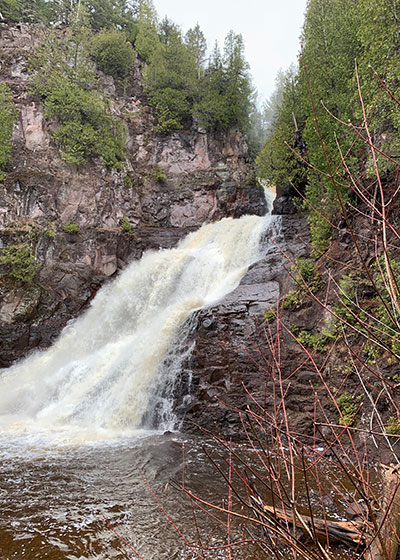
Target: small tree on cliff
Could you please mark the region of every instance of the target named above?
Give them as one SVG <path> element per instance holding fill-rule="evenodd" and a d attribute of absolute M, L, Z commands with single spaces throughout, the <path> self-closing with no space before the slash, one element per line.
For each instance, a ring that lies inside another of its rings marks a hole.
<path fill-rule="evenodd" d="M 13 129 L 17 116 L 17 112 L 12 99 L 12 93 L 6 84 L 2 83 L 0 86 L 0 181 L 3 181 L 5 177 L 5 168 L 11 159 L 12 153 L 12 147 L 11 140 Z"/>
<path fill-rule="evenodd" d="M 90 34 L 87 28 L 77 16 L 74 24 L 67 31 L 64 42 L 52 33 L 42 46 L 37 49 L 31 61 L 31 67 L 33 71 L 33 89 L 44 101 L 44 116 L 48 119 L 54 119 L 57 123 L 52 134 L 58 145 L 63 159 L 68 163 L 85 164 L 87 157 L 99 156 L 105 165 L 119 169 L 123 166 L 125 137 L 123 123 L 109 113 L 108 99 L 98 90 L 95 66 L 89 55 Z"/>
<path fill-rule="evenodd" d="M 127 79 L 134 62 L 134 55 L 132 47 L 126 38 L 125 34 L 116 30 L 104 30 L 95 36 L 92 42 L 91 53 L 99 69 L 119 80 Z"/>

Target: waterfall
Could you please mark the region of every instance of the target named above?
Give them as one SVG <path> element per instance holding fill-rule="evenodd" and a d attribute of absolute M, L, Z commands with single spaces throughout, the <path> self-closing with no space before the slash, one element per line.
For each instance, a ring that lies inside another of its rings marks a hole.
<path fill-rule="evenodd" d="M 259 259 L 260 241 L 271 217 L 244 216 L 239 219 L 226 218 L 217 223 L 205 225 L 181 241 L 175 249 L 146 252 L 142 259 L 129 265 L 116 280 L 101 289 L 84 315 L 67 325 L 54 345 L 46 351 L 35 353 L 0 374 L 0 430 L 11 431 L 81 430 L 120 434 L 139 428 L 149 403 L 151 390 L 156 380 L 164 375 L 163 370 L 173 349 L 179 344 L 180 330 L 194 311 L 216 302 L 237 286 L 249 265 Z"/>

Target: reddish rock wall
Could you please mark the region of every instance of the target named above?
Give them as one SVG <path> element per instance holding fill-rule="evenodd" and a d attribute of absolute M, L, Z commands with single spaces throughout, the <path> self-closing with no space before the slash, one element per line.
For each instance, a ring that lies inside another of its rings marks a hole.
<path fill-rule="evenodd" d="M 47 346 L 71 317 L 75 317 L 93 296 L 104 281 L 116 274 L 133 259 L 139 258 L 146 249 L 172 246 L 191 229 L 226 216 L 239 216 L 245 213 L 264 214 L 266 209 L 261 187 L 244 185 L 247 172 L 247 146 L 241 134 L 236 131 L 218 135 L 199 130 L 188 130 L 161 137 L 153 132 L 151 111 L 146 105 L 142 90 L 139 60 L 133 72 L 132 86 L 123 98 L 117 95 L 112 77 L 102 76 L 104 90 L 110 97 L 113 112 L 122 118 L 124 114 L 137 115 L 127 121 L 127 160 L 124 172 L 106 169 L 99 161 L 92 161 L 80 168 L 65 164 L 51 138 L 51 124 L 44 119 L 40 100 L 29 92 L 28 58 L 33 47 L 39 43 L 43 30 L 37 27 L 22 25 L 11 27 L 0 25 L 0 79 L 10 86 L 19 114 L 19 119 L 13 135 L 13 158 L 4 184 L 0 184 L 0 248 L 12 243 L 29 242 L 34 248 L 38 269 L 34 284 L 20 287 L 11 286 L 3 277 L 0 286 L 0 366 L 6 366 L 32 348 Z M 79 224 L 79 232 L 74 234 L 65 233 L 64 227 L 69 221 Z M 123 231 L 120 220 L 126 216 L 132 226 L 132 235 Z M 154 171 L 161 167 L 167 178 L 158 183 Z"/>

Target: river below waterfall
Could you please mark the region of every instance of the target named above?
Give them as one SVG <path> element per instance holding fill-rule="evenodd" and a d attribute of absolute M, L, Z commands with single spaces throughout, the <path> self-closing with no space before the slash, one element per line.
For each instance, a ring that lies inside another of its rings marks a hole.
<path fill-rule="evenodd" d="M 27 433 L 15 438 L 0 436 L 0 560 L 117 560 L 141 558 L 145 560 L 193 560 L 200 557 L 210 560 L 226 560 L 226 527 L 222 527 L 211 517 L 196 509 L 196 522 L 190 501 L 179 489 L 184 472 L 185 487 L 201 498 L 219 506 L 227 507 L 228 492 L 226 483 L 207 457 L 207 452 L 223 467 L 223 460 L 219 454 L 222 448 L 214 440 L 190 435 L 141 431 L 128 438 L 105 442 L 63 444 Z M 246 547 L 245 560 L 259 560 L 268 558 L 252 545 Z M 243 536 L 241 524 L 232 520 L 231 539 L 241 541 Z M 336 549 L 333 559 L 346 560 L 353 558 L 354 550 Z M 323 487 L 332 504 L 331 515 L 337 519 L 337 513 L 331 486 Z M 240 544 L 232 550 L 233 558 L 242 558 L 242 550 Z M 217 512 L 216 515 L 226 523 L 226 515 Z M 205 550 L 198 549 L 199 534 Z M 203 555 L 198 556 L 184 538 Z M 247 453 L 239 444 L 240 454 Z M 233 510 L 240 511 L 236 503 Z"/>
<path fill-rule="evenodd" d="M 205 458 L 202 445 L 211 445 L 202 439 L 174 434 L 143 433 L 128 439 L 97 443 L 54 446 L 51 442 L 33 440 L 29 434 L 13 439 L 0 437 L 0 560 L 23 559 L 57 560 L 137 558 L 136 554 L 115 535 L 113 529 L 147 560 L 176 559 L 190 559 L 195 557 L 177 533 L 157 503 L 151 490 L 186 537 L 194 537 L 194 524 L 188 499 L 171 485 L 172 480 L 180 481 L 182 476 L 182 443 L 185 447 L 185 475 L 188 486 L 205 498 L 224 498 L 223 485 L 215 470 Z M 214 524 L 203 520 L 203 531 L 210 536 Z M 213 558 L 225 558 L 225 553 L 214 553 Z"/>

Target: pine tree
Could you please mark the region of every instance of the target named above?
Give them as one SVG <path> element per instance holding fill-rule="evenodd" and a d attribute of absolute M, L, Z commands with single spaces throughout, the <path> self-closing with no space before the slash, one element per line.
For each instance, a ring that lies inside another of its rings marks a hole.
<path fill-rule="evenodd" d="M 271 99 L 276 101 L 270 102 L 271 111 L 267 139 L 257 158 L 258 176 L 271 185 L 290 188 L 294 184 L 299 191 L 304 192 L 307 176 L 307 169 L 294 152 L 298 152 L 304 158 L 306 148 L 302 137 L 305 121 L 305 115 L 302 109 L 302 97 L 303 93 L 299 80 L 299 72 L 293 65 L 286 73 L 279 73 L 277 81 L 276 89 Z"/>
<path fill-rule="evenodd" d="M 358 30 L 358 36 L 363 48 L 363 54 L 359 63 L 359 72 L 363 96 L 369 118 L 369 125 L 375 143 L 379 149 L 393 156 L 398 157 L 400 153 L 400 118 L 398 105 L 388 94 L 383 92 L 380 83 L 373 70 L 378 74 L 392 94 L 398 99 L 400 98 L 399 71 L 400 43 L 400 0 L 378 0 L 372 4 L 364 0 L 360 0 L 359 9 L 361 20 Z M 394 170 L 394 164 L 378 154 L 379 163 L 382 173 Z M 372 163 L 369 159 L 367 166 L 367 174 L 374 173 Z"/>
<path fill-rule="evenodd" d="M 242 130 L 247 131 L 249 127 L 249 120 L 251 108 L 251 98 L 253 91 L 249 71 L 249 66 L 244 57 L 244 43 L 241 35 L 230 31 L 225 39 L 224 48 L 224 61 L 226 80 L 226 94 L 228 101 L 228 120 L 230 126 L 236 126 Z"/>
<path fill-rule="evenodd" d="M 138 6 L 136 1 L 128 3 L 127 0 L 82 0 L 86 8 L 89 15 L 89 19 L 90 27 L 95 30 L 115 28 L 119 30 L 124 29 L 131 31 L 132 29 L 134 19 L 137 15 Z"/>
<path fill-rule="evenodd" d="M 41 22 L 45 23 L 49 21 L 51 10 L 51 3 L 48 3 L 44 0 L 0 0 L 0 20 L 7 23 L 20 22 L 32 23 Z"/>
<path fill-rule="evenodd" d="M 197 78 L 195 62 L 188 48 L 183 42 L 180 29 L 166 18 L 160 23 L 159 34 L 160 39 L 158 48 L 153 51 L 149 65 L 145 71 L 145 79 L 149 97 L 157 118 L 157 130 L 162 133 L 182 128 L 185 122 L 191 120 L 191 107 Z"/>
<path fill-rule="evenodd" d="M 196 122 L 201 126 L 210 129 L 225 129 L 229 127 L 228 102 L 226 95 L 226 77 L 221 54 L 217 41 L 210 56 L 208 66 L 200 80 L 200 87 L 201 95 L 198 101 L 194 104 L 193 113 Z"/>
<path fill-rule="evenodd" d="M 293 80 L 298 73 L 298 69 L 293 64 L 286 73 L 280 69 L 275 79 L 275 88 L 269 99 L 264 103 L 263 110 L 263 118 L 265 122 L 265 133 L 267 137 L 271 136 L 273 134 L 282 106 L 283 98 L 287 78 L 288 80 L 290 75 Z"/>
<path fill-rule="evenodd" d="M 199 125 L 208 128 L 227 129 L 234 126 L 245 132 L 250 130 L 250 116 L 253 106 L 253 92 L 250 79 L 248 65 L 244 57 L 244 46 L 242 36 L 230 31 L 225 40 L 223 58 L 221 55 L 218 43 L 216 43 L 210 57 L 208 66 L 201 81 L 200 87 L 202 94 L 198 102 L 194 105 L 193 114 Z"/>
<path fill-rule="evenodd" d="M 14 125 L 17 117 L 17 112 L 12 97 L 12 93 L 6 84 L 2 83 L 0 85 L 0 181 L 3 181 L 5 177 L 5 168 L 11 159 L 12 153 L 12 146 L 11 139 Z"/>
<path fill-rule="evenodd" d="M 200 28 L 199 23 L 193 28 L 189 29 L 185 35 L 185 42 L 191 54 L 194 59 L 198 75 L 199 79 L 203 72 L 207 47 L 206 39 L 203 33 Z"/>
<path fill-rule="evenodd" d="M 140 0 L 135 42 L 135 47 L 138 53 L 146 62 L 150 62 L 155 53 L 159 47 L 160 42 L 157 30 L 158 20 L 156 11 L 153 4 L 152 0 Z"/>
<path fill-rule="evenodd" d="M 328 175 L 336 169 L 339 174 L 337 145 L 338 140 L 344 152 L 353 144 L 354 134 L 329 114 L 330 112 L 343 121 L 354 120 L 356 113 L 356 102 L 354 72 L 355 68 L 354 61 L 359 57 L 361 50 L 357 34 L 357 30 L 360 24 L 360 14 L 356 4 L 347 0 L 310 0 L 307 8 L 303 36 L 303 58 L 300 63 L 304 111 L 307 116 L 303 134 L 310 163 L 317 169 Z M 334 181 L 311 170 L 308 175 L 307 197 L 311 205 L 317 212 L 311 211 L 309 218 L 314 246 L 323 251 L 328 245 L 331 234 L 330 226 L 320 215 L 332 221 L 339 210 L 338 191 L 344 203 L 347 197 L 347 190 L 338 174 Z M 313 114 L 310 93 L 306 84 L 305 71 L 307 72 L 316 115 Z M 326 149 L 321 147 L 321 141 L 316 132 L 315 115 L 318 120 L 318 126 Z"/>

